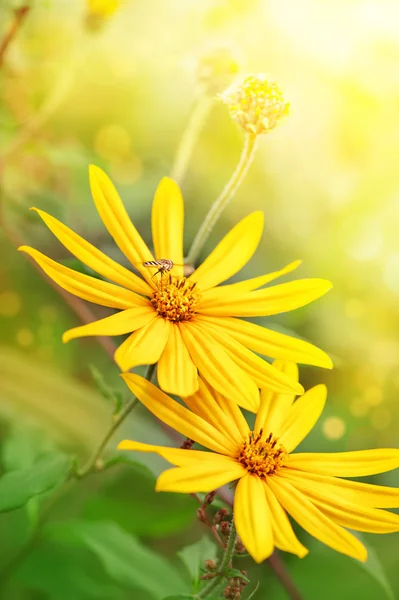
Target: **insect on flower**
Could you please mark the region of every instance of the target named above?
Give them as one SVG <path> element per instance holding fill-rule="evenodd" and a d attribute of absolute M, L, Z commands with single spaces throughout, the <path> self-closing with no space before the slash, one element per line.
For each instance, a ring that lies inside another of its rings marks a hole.
<path fill-rule="evenodd" d="M 161 259 L 153 261 L 147 261 L 142 263 L 138 263 L 145 267 L 152 268 L 158 268 L 158 269 L 151 279 L 152 279 L 159 273 L 161 273 L 161 278 L 164 273 L 171 271 L 174 266 L 185 266 L 183 265 L 178 265 L 169 259 Z"/>

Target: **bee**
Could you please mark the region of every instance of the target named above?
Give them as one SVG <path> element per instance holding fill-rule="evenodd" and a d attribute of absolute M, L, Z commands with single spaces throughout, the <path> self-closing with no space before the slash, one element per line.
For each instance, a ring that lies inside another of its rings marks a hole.
<path fill-rule="evenodd" d="M 152 279 L 159 273 L 161 273 L 161 279 L 163 274 L 171 271 L 174 266 L 185 266 L 183 265 L 178 265 L 169 259 L 158 259 L 160 260 L 148 261 L 141 263 L 144 267 L 154 268 L 158 268 L 158 269 L 151 278 Z"/>

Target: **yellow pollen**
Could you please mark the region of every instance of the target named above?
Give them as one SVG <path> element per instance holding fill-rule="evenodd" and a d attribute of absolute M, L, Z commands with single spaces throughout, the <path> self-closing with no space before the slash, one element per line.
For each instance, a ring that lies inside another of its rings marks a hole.
<path fill-rule="evenodd" d="M 221 95 L 221 99 L 228 105 L 231 116 L 237 123 L 247 131 L 256 135 L 269 132 L 277 126 L 283 117 L 289 114 L 290 105 L 285 99 L 277 83 L 264 74 L 254 74 L 248 76 L 241 82 L 233 85 L 223 94 Z"/>
<path fill-rule="evenodd" d="M 164 318 L 174 322 L 188 321 L 195 315 L 195 306 L 199 297 L 197 290 L 195 290 L 196 284 L 188 281 L 184 278 L 180 279 L 174 278 L 171 274 L 167 275 L 162 274 L 158 284 L 158 289 L 152 294 L 151 303 L 158 314 Z"/>
<path fill-rule="evenodd" d="M 259 432 L 250 432 L 248 440 L 243 443 L 238 458 L 239 462 L 246 468 L 249 473 L 253 473 L 260 477 L 264 477 L 276 473 L 282 465 L 287 455 L 285 448 L 281 445 L 275 437 L 271 434 L 264 440 L 262 440 L 262 430 Z"/>

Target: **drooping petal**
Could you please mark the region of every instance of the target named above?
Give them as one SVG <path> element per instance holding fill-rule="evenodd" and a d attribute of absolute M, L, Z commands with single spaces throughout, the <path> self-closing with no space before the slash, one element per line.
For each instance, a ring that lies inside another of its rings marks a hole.
<path fill-rule="evenodd" d="M 132 332 L 144 326 L 155 318 L 154 308 L 150 304 L 146 306 L 128 309 L 88 324 L 70 329 L 63 334 L 62 339 L 64 343 L 76 338 L 91 336 L 116 336 Z"/>
<path fill-rule="evenodd" d="M 279 436 L 282 423 L 286 420 L 289 410 L 295 399 L 295 394 L 284 394 L 272 392 L 264 389 L 261 392 L 260 405 L 255 422 L 255 430 L 259 432 L 262 430 L 263 440 L 271 433 L 275 436 Z M 294 381 L 298 381 L 299 377 L 298 368 L 295 363 L 275 360 L 273 363 L 274 368 L 283 372 Z"/>
<path fill-rule="evenodd" d="M 236 425 L 242 437 L 245 438 L 248 436 L 249 431 L 249 427 L 247 422 L 242 412 L 236 403 L 230 399 L 227 398 L 221 394 L 216 390 L 205 380 L 201 380 L 204 384 L 216 403 L 218 404 L 225 414 L 229 415 Z"/>
<path fill-rule="evenodd" d="M 149 303 L 147 299 L 131 291 L 121 287 L 75 271 L 54 261 L 40 252 L 28 246 L 21 246 L 18 250 L 24 252 L 33 258 L 46 274 L 61 287 L 67 291 L 83 299 L 93 303 L 112 308 L 127 309 L 138 306 L 145 306 Z"/>
<path fill-rule="evenodd" d="M 294 532 L 285 510 L 284 510 L 274 494 L 267 484 L 263 481 L 266 497 L 269 507 L 271 516 L 274 544 L 278 549 L 292 553 L 302 558 L 308 554 L 308 549 L 300 543 Z"/>
<path fill-rule="evenodd" d="M 325 514 L 335 522 L 344 527 L 359 531 L 375 533 L 387 533 L 399 531 L 399 515 L 365 505 L 364 507 L 359 501 L 352 502 L 348 500 L 343 496 L 339 494 L 338 490 L 332 491 L 322 485 L 307 481 L 305 474 L 290 476 L 288 469 L 283 469 L 279 475 L 308 497 L 310 501 L 314 504 Z"/>
<path fill-rule="evenodd" d="M 239 292 L 245 292 L 254 290 L 262 287 L 268 283 L 278 278 L 291 272 L 299 267 L 302 262 L 301 260 L 297 260 L 290 263 L 284 267 L 280 270 L 256 277 L 224 286 L 224 289 L 234 293 Z"/>
<path fill-rule="evenodd" d="M 321 511 L 311 503 L 307 497 L 286 481 L 278 476 L 267 477 L 267 482 L 279 502 L 285 509 L 298 523 L 302 527 L 318 540 L 337 551 L 362 561 L 364 562 L 367 558 L 367 550 L 359 540 L 329 518 Z"/>
<path fill-rule="evenodd" d="M 232 316 L 241 317 L 268 316 L 287 312 L 304 306 L 324 295 L 331 289 L 332 285 L 329 281 L 321 279 L 303 279 L 270 287 L 265 289 L 249 292 L 230 294 L 224 292 L 223 286 L 203 292 L 196 308 L 198 313 L 216 316 Z"/>
<path fill-rule="evenodd" d="M 115 353 L 114 359 L 122 371 L 127 371 L 136 366 L 156 363 L 159 359 L 166 345 L 170 331 L 171 326 L 170 322 L 154 314 L 154 318 L 144 326 L 133 333 L 119 346 Z"/>
<path fill-rule="evenodd" d="M 155 260 L 153 256 L 142 238 L 132 223 L 122 202 L 112 182 L 103 170 L 94 165 L 90 165 L 89 172 L 90 185 L 93 199 L 95 203 L 97 210 L 105 226 L 115 242 L 131 263 L 140 271 L 151 287 L 156 286 L 151 279 L 151 273 L 147 268 L 142 266 L 143 262 Z"/>
<path fill-rule="evenodd" d="M 234 521 L 239 535 L 243 544 L 248 552 L 257 563 L 260 563 L 271 555 L 273 551 L 273 542 L 272 521 L 269 507 L 262 482 L 259 477 L 248 473 L 240 479 L 237 485 L 234 496 Z"/>
<path fill-rule="evenodd" d="M 237 446 L 243 440 L 240 432 L 231 416 L 223 411 L 210 393 L 207 387 L 203 381 L 199 378 L 199 388 L 196 393 L 184 399 L 186 406 L 193 412 L 201 417 L 230 438 Z"/>
<path fill-rule="evenodd" d="M 238 447 L 232 443 L 230 439 L 200 417 L 196 415 L 165 394 L 152 384 L 140 376 L 130 373 L 125 373 L 122 376 L 129 388 L 144 405 L 157 417 L 162 421 L 185 436 L 218 453 L 225 455 L 235 456 Z"/>
<path fill-rule="evenodd" d="M 227 354 L 221 345 L 216 342 L 209 334 L 194 326 L 194 323 L 179 323 L 183 339 L 187 347 L 193 361 L 196 365 L 202 377 L 221 393 L 226 395 L 241 406 L 255 413 L 259 402 L 259 394 L 257 386 L 254 382 Z"/>
<path fill-rule="evenodd" d="M 246 471 L 242 465 L 236 461 L 228 457 L 222 456 L 214 456 L 214 461 L 205 461 L 205 464 L 196 463 L 188 466 L 175 468 L 164 471 L 159 477 L 156 484 L 156 491 L 188 493 L 210 492 L 245 475 Z"/>
<path fill-rule="evenodd" d="M 266 388 L 270 390 L 284 393 L 295 392 L 297 395 L 303 393 L 303 387 L 299 384 L 297 380 L 291 380 L 285 372 L 275 368 L 267 362 L 249 350 L 226 333 L 206 323 L 201 323 L 201 325 L 195 325 L 203 331 L 207 331 L 212 338 L 221 345 L 233 361 L 242 369 L 247 372 L 256 383 L 259 388 Z"/>
<path fill-rule="evenodd" d="M 381 473 L 395 469 L 399 467 L 399 449 L 376 449 L 345 452 L 325 453 L 301 453 L 289 455 L 286 460 L 286 465 L 292 468 L 303 471 L 309 471 L 313 473 L 338 477 L 355 477 L 366 476 Z"/>
<path fill-rule="evenodd" d="M 65 225 L 58 220 L 47 213 L 36 208 L 30 210 L 35 210 L 39 215 L 50 230 L 57 238 L 76 258 L 101 275 L 117 284 L 140 294 L 149 295 L 152 290 L 145 281 L 138 277 L 133 273 L 109 257 Z"/>
<path fill-rule="evenodd" d="M 120 450 L 136 451 L 148 453 L 156 453 L 175 466 L 189 466 L 196 463 L 213 462 L 215 459 L 215 454 L 211 452 L 207 452 L 198 450 L 165 447 L 147 444 L 130 440 L 123 440 L 118 445 L 117 449 Z"/>
<path fill-rule="evenodd" d="M 183 238 L 184 216 L 184 204 L 181 192 L 177 183 L 168 177 L 164 177 L 158 185 L 155 195 L 152 210 L 152 231 L 155 255 L 157 259 L 169 259 L 174 262 L 173 273 L 179 277 L 183 277 Z"/>
<path fill-rule="evenodd" d="M 317 385 L 309 390 L 292 405 L 286 420 L 281 426 L 279 441 L 289 453 L 297 447 L 313 428 L 323 411 L 327 396 L 327 388 L 323 385 Z"/>
<path fill-rule="evenodd" d="M 166 392 L 183 397 L 189 396 L 196 392 L 199 386 L 197 369 L 191 358 L 181 335 L 179 328 L 176 324 L 171 323 L 169 337 L 165 348 L 158 362 L 157 373 L 158 381 L 161 388 Z"/>
<path fill-rule="evenodd" d="M 332 361 L 326 353 L 310 343 L 263 327 L 253 323 L 232 317 L 215 317 L 207 315 L 198 315 L 196 319 L 199 322 L 205 322 L 214 326 L 226 332 L 237 341 L 253 351 L 263 355 L 287 361 L 290 361 L 302 364 L 308 364 L 325 368 L 332 368 Z"/>
<path fill-rule="evenodd" d="M 315 487 L 319 487 L 331 494 L 336 494 L 350 502 L 358 503 L 376 508 L 399 508 L 399 488 L 370 484 L 344 479 L 286 468 L 283 472 L 285 477 L 296 480 L 305 478 L 308 483 L 312 483 Z"/>
<path fill-rule="evenodd" d="M 198 283 L 198 287 L 203 291 L 207 290 L 216 286 L 222 282 L 228 279 L 235 274 L 250 260 L 257 248 L 262 235 L 264 219 L 262 212 L 256 211 L 243 219 L 227 234 L 206 259 L 189 278 L 190 281 Z"/>

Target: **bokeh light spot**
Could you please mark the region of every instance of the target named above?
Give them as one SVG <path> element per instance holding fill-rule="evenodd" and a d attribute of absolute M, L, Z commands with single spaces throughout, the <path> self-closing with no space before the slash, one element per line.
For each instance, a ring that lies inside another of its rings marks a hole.
<path fill-rule="evenodd" d="M 346 425 L 343 419 L 339 417 L 328 417 L 324 422 L 322 428 L 323 433 L 328 439 L 335 440 L 341 439 L 344 435 L 346 431 Z"/>
<path fill-rule="evenodd" d="M 372 425 L 375 429 L 380 430 L 384 429 L 390 425 L 391 421 L 391 412 L 387 409 L 382 407 L 378 407 L 373 410 L 370 416 L 370 421 Z"/>
<path fill-rule="evenodd" d="M 16 293 L 12 291 L 5 291 L 0 294 L 0 316 L 5 317 L 15 317 L 20 311 L 22 307 L 22 301 L 20 296 Z"/>
<path fill-rule="evenodd" d="M 17 332 L 16 336 L 16 340 L 19 345 L 23 347 L 27 347 L 32 345 L 34 341 L 34 336 L 32 331 L 26 328 L 22 328 Z"/>

